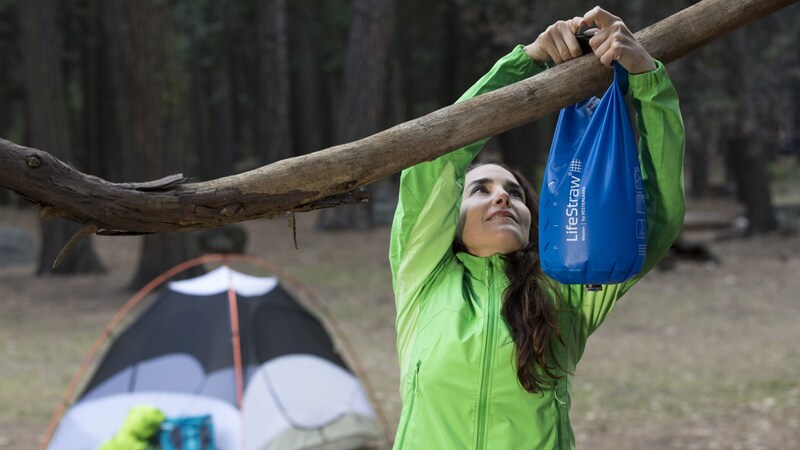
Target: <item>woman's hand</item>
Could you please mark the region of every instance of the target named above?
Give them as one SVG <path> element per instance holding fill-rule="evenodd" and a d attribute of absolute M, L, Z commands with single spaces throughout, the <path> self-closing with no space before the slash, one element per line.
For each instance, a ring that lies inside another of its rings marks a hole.
<path fill-rule="evenodd" d="M 566 21 L 559 21 L 554 24 L 549 26 L 544 32 L 540 34 L 534 42 L 525 47 L 526 53 L 536 62 L 543 65 L 548 61 L 552 61 L 556 64 L 560 64 L 569 60 L 582 56 L 582 52 L 576 36 L 581 28 L 585 25 L 583 17 L 576 17 Z"/>
<path fill-rule="evenodd" d="M 613 15 L 599 7 L 596 7 L 586 13 L 584 17 L 578 17 L 565 21 L 559 21 L 549 27 L 531 44 L 525 47 L 526 52 L 536 63 L 543 64 L 549 61 L 559 64 L 581 56 L 582 52 L 576 36 L 582 28 L 593 27 L 585 32 L 593 37 L 588 41 L 594 53 L 600 60 L 602 64 L 610 67 L 613 61 L 618 61 L 631 75 L 655 70 L 656 66 L 653 59 L 636 39 L 620 18 Z"/>
<path fill-rule="evenodd" d="M 629 73 L 634 74 L 648 72 L 657 68 L 654 60 L 634 36 L 620 18 L 613 15 L 599 7 L 595 7 L 585 14 L 584 19 L 586 25 L 596 27 L 587 31 L 589 33 L 596 29 L 594 36 L 588 41 L 590 45 L 602 64 L 610 67 L 613 61 L 620 63 Z"/>

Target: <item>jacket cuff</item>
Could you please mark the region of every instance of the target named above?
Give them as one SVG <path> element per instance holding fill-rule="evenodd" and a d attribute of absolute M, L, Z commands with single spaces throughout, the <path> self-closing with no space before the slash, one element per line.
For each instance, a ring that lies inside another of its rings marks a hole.
<path fill-rule="evenodd" d="M 664 65 L 659 60 L 654 60 L 657 68 L 651 71 L 638 74 L 629 74 L 628 78 L 630 91 L 633 96 L 638 97 L 645 92 L 651 92 L 654 90 L 658 91 L 669 85 L 669 79 Z"/>
<path fill-rule="evenodd" d="M 537 74 L 547 69 L 546 65 L 537 63 L 524 51 L 525 45 L 519 44 L 514 48 L 510 54 L 516 59 L 516 63 L 521 71 L 529 76 Z"/>

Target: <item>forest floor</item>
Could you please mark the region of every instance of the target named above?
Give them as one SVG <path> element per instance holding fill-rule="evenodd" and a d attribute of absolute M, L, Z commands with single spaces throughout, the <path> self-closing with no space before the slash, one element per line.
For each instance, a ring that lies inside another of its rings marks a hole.
<path fill-rule="evenodd" d="M 800 237 L 797 233 L 778 233 L 750 239 L 709 240 L 699 234 L 719 260 L 719 264 L 680 261 L 670 270 L 654 270 L 628 294 L 608 320 L 592 338 L 574 379 L 572 415 L 578 448 L 597 450 L 652 449 L 794 449 L 800 440 Z M 139 237 L 99 237 L 94 240 L 97 251 L 110 270 L 106 275 L 36 278 L 33 264 L 0 267 L 0 450 L 35 449 L 68 382 L 93 340 L 131 293 L 125 291 L 138 259 Z M 243 224 L 249 235 L 247 252 L 275 263 L 310 287 L 324 301 L 355 347 L 394 433 L 400 411 L 391 286 L 387 255 L 389 228 L 383 227 L 375 230 L 320 233 L 314 229 L 315 212 L 297 216 L 297 251 L 285 219 L 259 220 Z M 38 224 L 34 210 L 0 209 L 0 223 L 19 227 L 35 236 Z"/>

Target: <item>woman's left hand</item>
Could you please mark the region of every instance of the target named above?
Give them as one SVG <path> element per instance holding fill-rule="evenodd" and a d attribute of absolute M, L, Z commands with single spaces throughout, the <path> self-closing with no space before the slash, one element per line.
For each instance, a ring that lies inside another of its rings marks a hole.
<path fill-rule="evenodd" d="M 613 15 L 599 7 L 595 7 L 584 15 L 584 23 L 588 26 L 596 28 L 588 30 L 588 34 L 596 30 L 594 36 L 588 41 L 594 52 L 603 64 L 610 67 L 613 61 L 618 61 L 630 74 L 637 74 L 651 71 L 656 68 L 655 61 L 638 41 L 620 18 Z"/>

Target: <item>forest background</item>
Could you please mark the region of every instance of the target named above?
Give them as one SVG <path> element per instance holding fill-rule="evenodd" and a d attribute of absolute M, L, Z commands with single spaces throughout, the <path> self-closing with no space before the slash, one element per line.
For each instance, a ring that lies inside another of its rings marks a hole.
<path fill-rule="evenodd" d="M 587 1 L 369 0 L 226 1 L 0 0 L 0 55 L 6 63 L 0 78 L 0 137 L 49 152 L 82 171 L 112 181 L 147 181 L 180 172 L 197 180 L 213 179 L 360 138 L 450 104 L 515 44 L 531 42 L 549 23 L 586 12 L 593 4 Z M 799 7 L 795 5 L 708 45 L 670 65 L 669 72 L 679 90 L 687 129 L 687 184 L 689 197 L 733 196 L 744 205 L 748 233 L 770 232 L 779 226 L 769 181 L 797 168 L 800 91 L 800 54 L 797 50 Z M 536 180 L 542 170 L 555 121 L 555 115 L 505 133 L 490 141 L 489 150 Z M 319 219 L 320 228 L 367 228 L 388 222 L 396 193 L 392 177 L 371 186 L 372 203 L 328 210 Z M 148 236 L 143 244 L 140 265 L 130 287 L 139 286 L 163 270 L 191 256 L 194 249 L 186 234 Z M 695 2 L 678 0 L 657 2 L 610 1 L 604 6 L 622 17 L 636 31 Z M 49 273 L 54 258 L 79 225 L 56 220 L 45 223 L 38 272 Z M 91 272 L 103 269 L 87 239 L 56 270 L 62 273 Z M 8 191 L 0 190 L 0 204 L 19 203 Z"/>
<path fill-rule="evenodd" d="M 236 173 L 360 138 L 450 104 L 512 46 L 531 42 L 549 23 L 581 14 L 595 5 L 589 1 L 455 0 L 263 0 L 60 0 L 0 0 L 0 57 L 5 63 L 0 75 L 0 137 L 47 151 L 82 171 L 112 181 L 147 181 L 180 172 L 200 181 Z M 680 95 L 687 132 L 686 184 L 688 197 L 696 205 L 730 205 L 737 235 L 751 236 L 796 230 L 800 195 L 800 114 L 800 27 L 800 5 L 794 5 L 714 42 L 667 66 Z M 36 233 L 40 257 L 32 270 L 41 275 L 114 272 L 115 257 L 95 247 L 97 239 L 84 240 L 56 270 L 50 265 L 78 225 L 51 219 Z M 167 268 L 203 251 L 194 232 L 144 237 L 124 246 L 135 270 L 126 271 L 125 287 L 136 288 Z M 351 239 L 383 233 L 393 210 L 396 176 L 370 185 L 371 203 L 313 213 L 314 225 L 306 231 L 357 229 Z M 495 137 L 486 149 L 535 179 L 541 175 L 555 122 L 554 115 Z M 685 0 L 610 0 L 601 6 L 622 17 L 634 32 L 696 2 Z M 28 203 L 9 191 L 0 189 L 0 224 L 30 224 Z M 701 215 L 697 222 L 700 227 L 719 221 Z"/>

